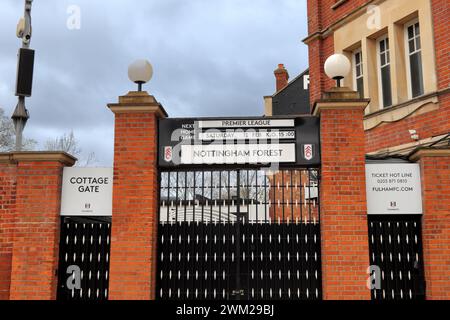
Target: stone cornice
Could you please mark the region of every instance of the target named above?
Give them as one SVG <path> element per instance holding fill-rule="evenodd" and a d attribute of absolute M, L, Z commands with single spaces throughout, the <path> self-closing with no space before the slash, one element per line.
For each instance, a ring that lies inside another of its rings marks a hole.
<path fill-rule="evenodd" d="M 0 163 L 5 163 L 14 164 L 20 162 L 32 162 L 36 161 L 41 162 L 58 162 L 66 166 L 73 166 L 78 159 L 65 152 L 51 151 L 25 151 L 23 152 L 18 152 L 0 153 Z"/>
<path fill-rule="evenodd" d="M 396 122 L 404 119 L 415 114 L 418 114 L 436 110 L 439 109 L 439 95 L 437 91 L 433 93 L 429 94 L 403 102 L 397 105 L 387 108 L 381 109 L 372 113 L 365 115 L 364 118 L 365 130 L 370 130 L 375 128 L 383 124 Z"/>
<path fill-rule="evenodd" d="M 340 110 L 359 109 L 363 111 L 367 106 L 369 102 L 370 101 L 362 100 L 357 99 L 359 100 L 348 100 L 344 101 L 340 100 L 330 100 L 326 101 L 322 100 L 317 102 L 314 106 L 313 111 L 313 115 L 315 116 L 319 116 L 322 111 L 327 110 Z"/>
<path fill-rule="evenodd" d="M 411 154 L 409 158 L 410 160 L 415 162 L 425 157 L 449 157 L 450 159 L 450 148 L 436 148 L 428 147 L 430 148 L 424 147 L 426 148 L 420 148 Z"/>
<path fill-rule="evenodd" d="M 131 105 L 112 104 L 108 104 L 109 109 L 115 114 L 128 113 L 155 113 L 158 118 L 165 118 L 168 116 L 166 112 L 162 106 L 158 104 L 158 105 L 137 104 Z"/>

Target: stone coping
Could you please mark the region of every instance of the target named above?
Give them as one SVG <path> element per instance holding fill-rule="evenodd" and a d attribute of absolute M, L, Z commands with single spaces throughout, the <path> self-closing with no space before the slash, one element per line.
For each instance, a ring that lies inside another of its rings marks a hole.
<path fill-rule="evenodd" d="M 21 152 L 14 152 L 0 153 L 0 163 L 5 163 L 14 164 L 20 162 L 32 162 L 36 161 L 43 162 L 59 162 L 66 166 L 72 166 L 76 163 L 77 159 L 71 155 L 65 152 L 51 151 L 25 151 Z"/>
<path fill-rule="evenodd" d="M 450 148 L 443 148 L 423 147 L 425 148 L 420 148 L 418 149 L 410 155 L 409 159 L 414 162 L 419 160 L 423 158 L 424 157 L 449 157 L 450 159 Z"/>

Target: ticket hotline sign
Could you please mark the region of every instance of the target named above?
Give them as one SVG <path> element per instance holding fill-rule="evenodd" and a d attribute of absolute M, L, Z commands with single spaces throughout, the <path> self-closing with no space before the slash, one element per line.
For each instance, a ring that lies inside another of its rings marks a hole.
<path fill-rule="evenodd" d="M 257 118 L 212 118 L 163 119 L 159 120 L 159 167 L 171 167 L 201 165 L 260 165 L 277 163 L 282 165 L 305 166 L 316 166 L 320 164 L 319 131 L 319 118 L 307 116 L 306 117 L 284 118 L 261 117 Z"/>
<path fill-rule="evenodd" d="M 366 165 L 366 180 L 367 202 L 368 214 L 371 215 L 377 214 L 381 215 L 388 214 L 423 214 L 420 168 L 418 163 L 375 163 Z"/>

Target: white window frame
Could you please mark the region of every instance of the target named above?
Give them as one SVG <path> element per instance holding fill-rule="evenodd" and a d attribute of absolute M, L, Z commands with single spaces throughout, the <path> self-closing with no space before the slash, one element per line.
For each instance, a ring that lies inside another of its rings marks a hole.
<path fill-rule="evenodd" d="M 405 60 L 407 76 L 407 89 L 408 97 L 409 99 L 413 99 L 412 92 L 412 83 L 411 74 L 410 59 L 410 55 L 419 52 L 422 54 L 422 48 L 422 43 L 420 43 L 420 49 L 415 51 L 411 53 L 409 50 L 409 41 L 408 28 L 413 25 L 414 25 L 419 22 L 419 26 L 420 28 L 420 23 L 418 18 L 415 18 L 404 25 L 404 33 L 405 55 Z M 419 35 L 420 37 L 420 41 L 422 41 L 422 37 L 420 33 Z M 424 79 L 422 79 L 422 83 L 424 86 Z M 416 34 L 414 38 L 415 39 L 416 38 Z M 423 59 L 423 55 L 422 55 L 422 59 Z M 422 63 L 422 67 L 423 69 L 423 65 Z M 420 32 L 422 31 L 421 29 Z"/>
<path fill-rule="evenodd" d="M 376 45 L 377 51 L 376 49 L 377 59 L 377 68 L 378 80 L 379 108 L 381 109 L 388 108 L 393 106 L 393 103 L 389 106 L 384 106 L 383 95 L 382 79 L 381 68 L 387 64 L 381 66 L 381 59 L 380 52 L 381 54 L 380 46 L 380 42 L 385 40 L 389 38 L 389 34 L 385 34 L 377 39 L 376 41 Z M 390 57 L 391 49 L 391 44 L 389 39 L 389 65 L 391 65 L 391 55 Z M 392 98 L 392 77 L 390 77 L 391 81 L 391 100 Z"/>
<path fill-rule="evenodd" d="M 362 77 L 363 79 L 363 84 L 364 82 L 364 71 L 363 62 L 362 49 L 360 48 L 352 52 L 353 66 L 353 87 L 356 92 L 357 90 L 357 80 Z M 357 77 L 357 71 L 356 56 L 359 52 L 361 59 L 360 57 L 361 72 L 361 76 Z M 360 97 L 363 98 L 365 97 Z"/>

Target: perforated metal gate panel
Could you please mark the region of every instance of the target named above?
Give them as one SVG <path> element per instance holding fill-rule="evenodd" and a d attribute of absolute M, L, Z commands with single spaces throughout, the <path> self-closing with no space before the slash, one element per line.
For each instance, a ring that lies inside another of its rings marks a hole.
<path fill-rule="evenodd" d="M 92 219 L 81 217 L 63 217 L 61 224 L 60 249 L 58 275 L 58 290 L 57 294 L 58 300 L 108 300 L 110 238 L 111 232 L 111 218 Z"/>
<path fill-rule="evenodd" d="M 372 298 L 378 300 L 397 300 L 424 299 L 425 295 L 425 287 L 422 252 L 421 227 L 421 215 L 390 215 L 388 216 L 369 216 L 369 229 L 370 259 L 371 265 L 378 266 L 381 272 L 380 278 L 381 282 L 381 288 L 372 290 Z"/>
<path fill-rule="evenodd" d="M 297 170 L 291 169 L 269 173 L 257 170 L 189 171 L 161 172 L 161 199 L 159 228 L 157 289 L 156 296 L 160 299 L 321 299 L 320 227 L 318 196 L 318 170 Z"/>

